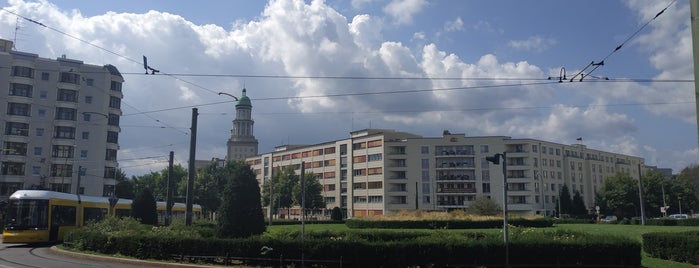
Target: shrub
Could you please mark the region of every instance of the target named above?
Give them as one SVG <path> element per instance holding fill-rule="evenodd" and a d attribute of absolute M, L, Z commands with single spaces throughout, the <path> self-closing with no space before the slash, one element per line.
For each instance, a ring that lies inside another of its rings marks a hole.
<path fill-rule="evenodd" d="M 681 262 L 688 262 L 694 264 L 699 264 L 699 231 L 689 231 L 687 232 L 669 233 L 665 232 L 647 233 L 642 235 L 643 243 L 643 250 L 653 257 Z"/>
<path fill-rule="evenodd" d="M 342 221 L 343 218 L 342 211 L 339 207 L 334 207 L 331 212 L 331 220 L 336 221 Z"/>

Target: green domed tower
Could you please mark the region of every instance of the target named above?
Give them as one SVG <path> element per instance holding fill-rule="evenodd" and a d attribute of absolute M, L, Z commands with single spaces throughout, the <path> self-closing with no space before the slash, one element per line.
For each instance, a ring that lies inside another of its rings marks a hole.
<path fill-rule="evenodd" d="M 233 122 L 233 128 L 231 131 L 231 136 L 227 143 L 227 160 L 243 160 L 248 157 L 255 156 L 258 154 L 258 142 L 254 135 L 253 129 L 254 123 L 251 116 L 252 105 L 249 97 L 247 97 L 245 88 L 243 88 L 241 97 L 235 106 L 236 110 L 236 116 Z"/>

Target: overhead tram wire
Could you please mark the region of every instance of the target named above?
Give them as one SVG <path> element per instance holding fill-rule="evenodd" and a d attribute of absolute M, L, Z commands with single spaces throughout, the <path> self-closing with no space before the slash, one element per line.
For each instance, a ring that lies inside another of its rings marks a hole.
<path fill-rule="evenodd" d="M 361 96 L 379 95 L 398 94 L 412 93 L 448 91 L 474 89 L 493 88 L 541 85 L 558 83 L 543 79 L 537 79 L 544 82 L 527 83 L 492 85 L 475 86 L 467 87 L 455 87 L 449 88 L 427 89 L 403 90 L 372 92 L 350 93 L 320 95 L 302 96 L 268 97 L 270 98 L 256 98 L 252 100 L 259 101 L 286 100 L 297 99 L 329 98 L 338 97 Z M 230 103 L 232 101 L 218 101 L 216 102 L 183 106 L 148 111 L 131 114 L 126 114 L 122 116 L 130 116 L 151 113 L 155 113 L 175 110 L 198 107 L 214 105 L 226 103 Z"/>
<path fill-rule="evenodd" d="M 611 56 L 621 49 L 624 45 L 633 39 L 647 26 L 654 20 L 662 14 L 671 6 L 677 1 L 673 0 L 664 8 L 653 17 L 637 29 L 634 33 L 629 36 L 619 45 L 612 51 L 608 54 L 600 61 L 596 63 L 593 61 L 586 66 L 573 76 L 570 78 L 570 82 L 573 82 L 576 78 L 576 77 L 580 76 L 579 82 L 582 82 L 585 77 L 589 76 L 596 70 L 600 67 L 604 65 L 606 60 Z M 587 74 L 583 73 L 590 67 L 593 67 Z"/>
<path fill-rule="evenodd" d="M 439 91 L 447 91 L 488 88 L 501 87 L 525 86 L 553 84 L 559 84 L 556 82 L 541 78 L 540 80 L 547 80 L 547 82 L 528 83 L 516 84 L 493 85 L 466 87 L 441 88 L 435 89 L 398 90 L 394 91 L 372 92 L 352 93 L 303 96 L 295 96 L 260 98 L 252 99 L 258 101 L 286 100 L 293 99 L 332 98 L 333 97 L 358 96 L 377 95 L 392 94 L 413 93 Z M 685 80 L 677 79 L 671 80 L 665 79 L 661 80 L 655 79 L 611 79 L 609 80 L 587 80 L 582 82 L 589 82 L 587 83 L 604 82 L 611 83 L 620 82 L 624 83 L 631 82 L 641 83 L 645 82 L 660 83 L 685 83 L 694 82 L 694 80 Z M 134 114 L 126 114 L 122 116 L 130 116 L 151 113 L 156 113 L 189 108 L 215 105 L 233 102 L 231 101 L 216 101 L 218 102 L 205 103 L 193 105 L 181 106 L 149 111 L 145 111 Z M 681 104 L 681 102 L 676 103 L 655 103 L 623 104 L 625 105 L 652 105 L 675 104 Z M 523 109 L 521 108 L 511 108 L 514 109 Z M 525 107 L 524 109 L 533 109 Z M 606 105 L 609 106 L 616 106 L 614 105 Z M 543 107 L 547 108 L 551 107 Z"/>

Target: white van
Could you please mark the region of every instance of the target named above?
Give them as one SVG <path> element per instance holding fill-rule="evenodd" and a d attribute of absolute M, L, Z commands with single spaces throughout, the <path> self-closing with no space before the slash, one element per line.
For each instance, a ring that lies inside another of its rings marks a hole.
<path fill-rule="evenodd" d="M 673 214 L 668 216 L 671 218 L 676 219 L 687 219 L 689 218 L 687 214 Z"/>

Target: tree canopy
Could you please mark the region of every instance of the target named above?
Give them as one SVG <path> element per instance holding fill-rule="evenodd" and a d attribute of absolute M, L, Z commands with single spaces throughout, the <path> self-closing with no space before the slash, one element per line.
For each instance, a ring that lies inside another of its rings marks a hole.
<path fill-rule="evenodd" d="M 151 192 L 149 188 L 144 188 L 137 193 L 132 202 L 131 215 L 134 218 L 138 220 L 143 224 L 156 225 L 158 224 L 157 209 L 157 205 L 156 201 Z"/>
<path fill-rule="evenodd" d="M 260 188 L 256 179 L 256 175 L 249 165 L 240 161 L 234 161 L 226 164 L 222 171 L 228 179 L 223 192 L 222 201 L 220 208 L 220 216 L 218 219 L 218 231 L 219 237 L 225 238 L 246 237 L 263 233 L 265 230 L 265 224 L 261 204 Z"/>

